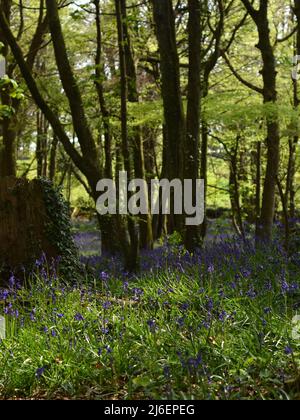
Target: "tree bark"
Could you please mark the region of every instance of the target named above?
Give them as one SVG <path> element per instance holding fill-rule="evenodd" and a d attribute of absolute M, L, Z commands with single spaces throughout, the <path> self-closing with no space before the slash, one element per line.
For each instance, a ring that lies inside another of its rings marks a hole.
<path fill-rule="evenodd" d="M 193 204 L 196 204 L 197 196 L 196 181 L 199 177 L 199 151 L 200 129 L 200 113 L 201 97 L 202 93 L 201 88 L 201 43 L 202 39 L 201 16 L 201 0 L 188 0 L 189 20 L 188 25 L 189 59 L 188 90 L 187 99 L 186 133 L 185 150 L 185 168 L 184 172 L 185 178 L 193 180 Z M 187 226 L 185 232 L 185 246 L 189 252 L 194 252 L 201 244 L 199 226 Z"/>
<path fill-rule="evenodd" d="M 125 42 L 123 20 L 124 17 L 122 13 L 122 0 L 115 0 L 116 15 L 117 19 L 118 34 L 119 56 L 121 80 L 121 124 L 122 148 L 125 170 L 129 178 L 133 176 L 133 169 L 131 152 L 129 143 L 127 119 L 127 115 L 128 87 L 126 62 L 125 47 Z M 132 272 L 137 271 L 138 267 L 139 245 L 139 241 L 137 235 L 135 220 L 130 216 L 126 218 L 130 241 L 128 249 L 125 243 L 122 245 L 126 247 L 125 252 L 125 270 Z"/>
<path fill-rule="evenodd" d="M 255 208 L 256 228 L 256 237 L 258 236 L 259 232 L 260 219 L 261 203 L 261 153 L 262 145 L 260 141 L 258 141 L 256 145 L 256 154 L 255 152 L 256 160 L 256 180 L 255 185 L 256 183 L 255 202 Z"/>
<path fill-rule="evenodd" d="M 258 242 L 270 242 L 272 239 L 272 231 L 275 213 L 275 204 L 277 180 L 279 168 L 280 156 L 280 138 L 278 113 L 276 109 L 277 99 L 276 80 L 277 76 L 275 56 L 271 40 L 268 15 L 269 5 L 269 0 L 260 0 L 258 11 L 253 7 L 249 0 L 241 0 L 255 23 L 258 31 L 259 41 L 256 47 L 260 50 L 263 63 L 263 67 L 261 72 L 263 80 L 263 92 L 262 90 L 264 104 L 269 105 L 274 105 L 273 115 L 267 117 L 267 137 L 266 141 L 267 149 L 267 165 L 264 183 L 262 204 L 260 222 L 258 232 Z"/>
<path fill-rule="evenodd" d="M 132 103 L 139 103 L 139 95 L 137 85 L 137 77 L 131 42 L 127 20 L 126 0 L 121 0 L 122 16 L 124 40 L 124 50 L 126 66 L 126 71 L 128 87 L 128 101 Z M 145 163 L 143 143 L 142 132 L 142 127 L 134 127 L 130 130 L 131 132 L 129 142 L 133 148 L 134 166 L 135 178 L 146 180 L 145 169 Z M 149 214 L 139 216 L 140 244 L 141 248 L 146 249 L 153 249 L 152 217 L 149 211 Z M 145 196 L 145 200 L 149 199 Z"/>
<path fill-rule="evenodd" d="M 221 54 L 221 48 L 220 50 L 222 36 L 224 31 L 224 18 L 225 14 L 224 11 L 223 0 L 218 0 L 219 18 L 215 32 L 213 36 L 214 42 L 214 48 L 206 60 L 201 55 L 201 60 L 203 61 L 202 72 L 202 99 L 205 100 L 209 93 L 209 86 L 210 76 L 216 65 Z M 207 218 L 207 199 L 208 177 L 208 157 L 209 135 L 209 127 L 205 113 L 206 112 L 201 112 L 201 149 L 200 172 L 200 178 L 204 180 L 205 189 L 204 190 L 204 220 L 200 229 L 201 240 L 204 242 L 207 232 L 208 223 Z M 207 0 L 202 2 L 202 10 L 204 15 L 207 16 L 209 7 Z"/>
<path fill-rule="evenodd" d="M 162 171 L 169 180 L 177 179 L 183 179 L 184 169 L 184 152 L 185 136 L 186 130 L 181 91 L 179 59 L 176 42 L 175 19 L 172 0 L 152 0 L 153 6 L 154 21 L 156 26 L 156 32 L 160 54 L 161 72 L 161 85 L 164 109 L 165 131 L 165 140 L 164 149 L 166 153 L 166 158 L 164 162 L 167 167 Z M 175 230 L 181 232 L 183 227 L 182 223 L 183 217 L 174 215 L 172 205 L 175 197 L 171 196 L 171 215 L 170 226 L 171 232 Z"/>
<path fill-rule="evenodd" d="M 49 169 L 49 176 L 48 174 L 49 179 L 53 182 L 55 181 L 56 169 L 56 158 L 57 154 L 58 140 L 56 136 L 54 136 L 51 145 L 50 150 Z"/>
<path fill-rule="evenodd" d="M 294 222 L 296 215 L 296 208 L 295 199 L 296 195 L 295 188 L 296 164 L 296 153 L 299 141 L 299 137 L 298 132 L 299 128 L 298 125 L 298 121 L 295 121 L 294 127 L 297 133 L 289 141 L 289 153 L 288 172 L 286 190 L 286 198 L 287 206 L 289 209 L 289 216 L 294 226 Z M 294 0 L 294 13 L 296 17 L 297 25 L 296 39 L 295 46 L 295 55 L 300 56 L 300 0 Z M 300 103 L 300 99 L 298 94 L 298 90 L 299 84 L 296 77 L 293 81 L 293 104 L 296 111 L 299 107 Z"/>

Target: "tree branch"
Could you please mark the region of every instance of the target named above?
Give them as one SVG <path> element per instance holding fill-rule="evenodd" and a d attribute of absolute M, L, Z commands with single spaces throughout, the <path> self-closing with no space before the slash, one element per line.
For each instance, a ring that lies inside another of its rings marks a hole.
<path fill-rule="evenodd" d="M 256 22 L 258 17 L 259 12 L 256 10 L 250 2 L 249 0 L 241 0 L 245 7 L 248 12 L 254 21 Z"/>
<path fill-rule="evenodd" d="M 250 82 L 249 82 L 246 80 L 238 73 L 237 72 L 231 64 L 228 58 L 224 52 L 222 52 L 222 56 L 232 73 L 236 78 L 238 80 L 243 84 L 249 88 L 257 92 L 262 95 L 263 93 L 263 89 L 259 87 L 258 87 Z"/>

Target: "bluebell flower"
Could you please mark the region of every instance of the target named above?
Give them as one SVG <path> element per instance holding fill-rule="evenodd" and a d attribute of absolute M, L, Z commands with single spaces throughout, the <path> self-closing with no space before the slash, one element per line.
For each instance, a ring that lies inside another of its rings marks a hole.
<path fill-rule="evenodd" d="M 249 298 L 255 299 L 257 296 L 257 295 L 256 291 L 252 288 L 251 289 L 250 288 L 246 294 Z"/>
<path fill-rule="evenodd" d="M 220 312 L 218 317 L 219 321 L 223 322 L 225 321 L 227 316 L 227 312 L 224 310 L 221 312 Z"/>
<path fill-rule="evenodd" d="M 187 303 L 182 303 L 180 306 L 181 311 L 187 311 L 189 307 L 189 304 Z"/>
<path fill-rule="evenodd" d="M 210 274 L 214 273 L 215 269 L 213 264 L 209 264 L 208 269 L 208 273 Z"/>
<path fill-rule="evenodd" d="M 113 304 L 109 301 L 107 301 L 102 304 L 104 305 L 102 305 L 105 310 L 109 309 L 112 305 Z"/>
<path fill-rule="evenodd" d="M 281 292 L 284 294 L 288 292 L 289 292 L 290 288 L 289 284 L 288 283 L 284 278 L 281 283 Z"/>
<path fill-rule="evenodd" d="M 111 354 L 112 352 L 112 350 L 110 346 L 108 345 L 106 345 L 105 348 L 108 354 Z"/>
<path fill-rule="evenodd" d="M 244 278 L 249 278 L 251 275 L 251 271 L 246 269 L 242 269 L 241 272 Z"/>
<path fill-rule="evenodd" d="M 293 354 L 293 350 L 290 346 L 286 346 L 284 351 L 286 355 L 292 355 Z"/>
<path fill-rule="evenodd" d="M 9 286 L 10 288 L 14 288 L 15 284 L 16 284 L 16 280 L 13 274 L 12 273 L 9 279 Z"/>
<path fill-rule="evenodd" d="M 151 332 L 155 332 L 156 328 L 157 328 L 156 321 L 152 319 L 151 319 L 147 321 L 147 324 L 151 331 Z"/>
<path fill-rule="evenodd" d="M 77 313 L 74 317 L 75 321 L 84 321 L 84 317 L 79 313 Z"/>
<path fill-rule="evenodd" d="M 164 376 L 166 379 L 169 379 L 171 374 L 170 368 L 169 366 L 165 366 L 163 370 Z"/>
<path fill-rule="evenodd" d="M 132 290 L 133 292 L 136 296 L 140 296 L 144 295 L 144 293 L 143 289 L 139 288 L 135 288 Z"/>
<path fill-rule="evenodd" d="M 267 326 L 267 321 L 266 320 L 262 318 L 262 320 L 261 318 L 262 324 L 264 327 Z"/>
<path fill-rule="evenodd" d="M 100 277 L 102 281 L 106 281 L 105 282 L 109 280 L 109 275 L 105 272 L 104 271 L 100 273 Z"/>
<path fill-rule="evenodd" d="M 36 371 L 35 375 L 37 379 L 40 379 L 44 374 L 47 368 L 45 365 L 44 367 L 38 368 Z"/>
<path fill-rule="evenodd" d="M 266 314 L 270 314 L 272 311 L 273 310 L 269 307 L 265 307 L 264 309 L 264 313 Z"/>
<path fill-rule="evenodd" d="M 181 317 L 176 320 L 178 321 L 176 321 L 179 326 L 179 327 L 183 327 L 184 326 L 185 318 L 186 317 Z"/>
<path fill-rule="evenodd" d="M 5 300 L 3 301 L 7 300 L 7 299 L 9 296 L 9 291 L 7 290 L 0 290 L 0 300 Z"/>

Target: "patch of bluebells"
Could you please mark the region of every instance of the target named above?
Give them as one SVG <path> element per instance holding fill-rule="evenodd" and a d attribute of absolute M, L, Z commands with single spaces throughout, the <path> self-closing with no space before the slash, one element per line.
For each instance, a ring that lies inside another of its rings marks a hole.
<path fill-rule="evenodd" d="M 4 314 L 12 317 L 13 318 L 19 318 L 19 310 L 16 308 L 14 308 L 12 303 L 10 301 L 9 304 L 5 306 L 4 310 Z"/>
<path fill-rule="evenodd" d="M 183 355 L 182 352 L 177 352 L 181 365 L 183 369 L 188 371 L 188 373 L 192 375 L 195 374 L 199 373 L 203 373 L 205 369 L 204 367 L 203 360 L 201 353 L 199 353 L 196 357 L 192 357 L 188 356 L 188 354 Z"/>
<path fill-rule="evenodd" d="M 225 304 L 232 297 L 244 296 L 240 301 L 247 301 L 244 297 L 254 299 L 269 296 L 269 292 L 278 291 L 285 295 L 299 291 L 299 285 L 295 282 L 288 282 L 292 278 L 287 265 L 285 273 L 281 272 L 285 256 L 279 252 L 278 258 L 271 256 L 258 265 L 256 258 L 251 260 L 255 252 L 252 246 L 245 249 L 235 244 L 215 244 L 215 248 L 209 246 L 193 256 L 180 249 L 176 249 L 165 246 L 159 250 L 150 251 L 142 256 L 142 278 L 147 269 L 156 278 L 157 270 L 165 272 L 167 276 L 150 292 L 146 287 L 132 287 L 139 284 L 123 272 L 114 259 L 111 267 L 101 267 L 98 272 L 101 280 L 108 289 L 111 281 L 115 278 L 112 272 L 117 272 L 120 280 L 120 293 L 142 305 L 133 305 L 133 307 L 145 307 L 147 315 L 141 322 L 146 332 L 161 334 L 165 328 L 159 329 L 157 324 L 163 325 L 160 317 L 166 315 L 165 322 L 189 342 L 191 336 L 197 334 L 196 338 L 209 336 L 215 325 L 222 330 L 240 316 Z M 94 291 L 90 286 L 62 287 L 51 283 L 48 272 L 39 261 L 37 267 L 42 274 L 42 280 L 47 282 L 49 303 L 58 307 L 50 310 L 48 318 L 41 318 L 39 326 L 40 310 L 37 315 L 36 309 L 26 310 L 25 325 L 30 320 L 36 324 L 39 332 L 43 333 L 44 340 L 54 346 L 61 340 L 50 340 L 68 334 L 67 321 L 82 323 L 78 329 L 87 342 L 89 335 L 88 328 L 93 327 L 96 350 L 100 346 L 98 356 L 106 356 L 109 361 L 113 360 L 112 349 L 115 340 L 119 345 L 126 339 L 126 328 L 125 318 L 119 317 L 122 328 L 115 328 L 110 318 L 114 312 L 118 313 L 118 304 L 109 300 L 110 293 L 106 293 L 99 299 L 95 299 Z M 179 361 L 184 371 L 190 375 L 207 374 L 202 354 L 193 351 L 178 354 Z M 266 305 L 270 302 L 265 298 L 259 308 L 257 318 L 258 331 L 255 335 L 261 346 L 265 345 L 273 309 Z M 14 303 L 17 292 L 17 281 L 13 277 L 7 290 L 0 290 L 0 300 L 4 302 L 4 313 L 18 319 L 20 315 Z M 60 298 L 72 290 L 78 293 L 78 305 L 72 312 L 71 318 L 60 305 Z M 179 297 L 175 291 L 186 283 L 191 285 L 191 290 Z M 88 320 L 95 307 L 88 302 L 97 302 L 97 309 L 104 317 L 97 315 L 93 321 Z M 36 378 L 41 379 L 48 367 L 41 367 L 36 372 Z M 67 341 L 74 350 L 77 345 L 76 339 L 67 337 Z M 293 355 L 293 350 L 290 345 L 281 351 L 288 355 Z M 170 369 L 168 365 L 163 369 L 166 378 L 170 378 Z M 210 290 L 207 287 L 208 278 L 210 282 Z M 101 264 L 100 256 L 96 264 Z M 277 262 L 282 257 L 282 264 Z M 156 311 L 163 311 L 158 316 Z M 85 352 L 84 347 L 80 351 Z"/>

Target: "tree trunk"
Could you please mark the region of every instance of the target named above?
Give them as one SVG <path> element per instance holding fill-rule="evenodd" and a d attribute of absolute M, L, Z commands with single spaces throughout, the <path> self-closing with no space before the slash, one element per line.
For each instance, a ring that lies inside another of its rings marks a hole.
<path fill-rule="evenodd" d="M 50 185 L 44 181 L 36 180 L 30 182 L 23 178 L 7 177 L 0 180 L 0 285 L 14 273 L 19 281 L 23 281 L 25 276 L 29 274 L 34 266 L 35 262 L 45 256 L 50 266 L 52 259 L 56 260 L 61 256 L 61 263 L 68 270 L 68 274 L 72 276 L 71 272 L 76 268 L 74 264 L 78 256 L 72 237 L 68 211 L 65 210 L 65 206 Z M 23 269 L 28 269 L 27 273 Z"/>
<path fill-rule="evenodd" d="M 7 176 L 16 176 L 16 171 L 15 144 L 17 135 L 16 120 L 15 115 L 3 118 L 0 122 L 0 178 Z M 9 77 L 12 77 L 10 67 L 7 61 L 9 50 L 8 44 L 0 25 L 0 53 L 6 60 L 6 71 Z M 11 107 L 13 106 L 13 101 L 10 95 L 10 85 L 8 84 L 1 92 L 0 96 L 2 104 Z M 0 5 L 8 24 L 10 24 L 12 0 L 1 0 Z"/>
<path fill-rule="evenodd" d="M 122 148 L 125 170 L 129 178 L 133 176 L 133 170 L 131 152 L 129 145 L 127 118 L 128 85 L 126 67 L 126 59 L 124 46 L 125 42 L 122 18 L 123 18 L 122 11 L 122 0 L 115 0 L 116 11 L 118 31 L 119 59 L 120 59 L 121 87 L 121 121 L 122 143 Z M 135 220 L 130 216 L 125 219 L 127 219 L 127 223 L 130 241 L 130 248 L 125 250 L 125 270 L 132 272 L 137 271 L 138 267 L 139 245 L 137 234 Z"/>
<path fill-rule="evenodd" d="M 261 146 L 262 146 L 260 141 L 256 143 L 256 155 L 255 153 L 256 159 L 256 179 L 255 184 L 256 188 L 255 197 L 255 208 L 256 228 L 256 237 L 258 236 L 259 232 L 260 219 L 261 203 Z"/>
<path fill-rule="evenodd" d="M 139 95 L 137 87 L 137 77 L 132 48 L 131 47 L 131 41 L 128 28 L 126 6 L 126 0 L 121 0 L 122 15 L 123 19 L 124 48 L 128 89 L 128 101 L 132 103 L 139 103 Z M 142 131 L 142 127 L 135 127 L 131 129 L 130 142 L 133 146 L 134 168 L 136 178 L 146 180 L 145 169 L 144 149 L 143 146 Z M 153 249 L 152 219 L 150 211 L 148 215 L 139 215 L 140 241 L 140 246 L 144 249 Z M 144 200 L 148 200 L 147 196 Z"/>
<path fill-rule="evenodd" d="M 196 184 L 199 177 L 199 150 L 200 128 L 200 117 L 201 91 L 201 43 L 202 39 L 201 20 L 201 0 L 188 0 L 189 17 L 188 28 L 189 52 L 188 98 L 186 122 L 185 162 L 185 179 L 193 179 L 193 204 L 195 205 L 197 201 L 197 191 Z M 185 246 L 189 252 L 195 251 L 201 244 L 199 226 L 187 226 L 185 233 Z"/>
<path fill-rule="evenodd" d="M 243 224 L 242 212 L 240 200 L 239 177 L 238 158 L 238 154 L 240 142 L 240 136 L 238 135 L 236 139 L 236 144 L 234 148 L 232 148 L 230 155 L 230 169 L 229 190 L 232 209 L 232 215 L 233 225 L 237 232 L 239 236 L 245 239 L 245 234 Z"/>
<path fill-rule="evenodd" d="M 176 42 L 175 19 L 172 0 L 152 0 L 153 5 L 154 19 L 160 55 L 163 103 L 164 107 L 165 130 L 166 130 L 165 141 L 166 161 L 165 159 L 166 169 L 163 171 L 170 180 L 176 179 L 183 179 L 184 165 L 185 123 L 181 91 L 179 61 Z M 183 216 L 174 215 L 173 206 L 174 198 L 171 194 L 171 219 L 170 223 L 171 231 L 176 230 L 181 232 L 183 227 Z"/>
<path fill-rule="evenodd" d="M 204 112 L 201 116 L 201 150 L 200 173 L 200 178 L 204 180 L 204 184 L 205 188 L 204 193 L 204 220 L 201 226 L 200 231 L 201 239 L 203 243 L 207 233 L 208 222 L 207 224 L 207 199 L 208 171 L 208 124 Z M 203 83 L 203 98 L 206 98 L 208 94 L 208 85 L 209 81 L 204 78 Z"/>
<path fill-rule="evenodd" d="M 293 226 L 296 216 L 296 209 L 295 198 L 296 194 L 295 189 L 296 163 L 296 153 L 299 141 L 299 137 L 298 133 L 299 129 L 298 119 L 293 125 L 293 127 L 297 133 L 292 139 L 289 139 L 289 154 L 288 173 L 286 189 L 286 197 L 287 205 L 289 208 L 289 216 Z M 300 0 L 294 0 L 294 13 L 296 17 L 297 23 L 297 27 L 295 49 L 295 55 L 300 56 Z M 298 93 L 298 89 L 299 83 L 296 77 L 293 81 L 293 103 L 295 110 L 299 109 L 300 101 Z"/>
<path fill-rule="evenodd" d="M 56 136 L 54 136 L 52 141 L 50 150 L 49 169 L 49 176 L 48 174 L 49 179 L 53 182 L 55 181 L 56 169 L 56 158 L 57 154 L 58 140 Z"/>
<path fill-rule="evenodd" d="M 277 180 L 279 168 L 280 156 L 280 140 L 278 112 L 275 108 L 277 103 L 276 78 L 277 76 L 275 55 L 271 39 L 268 16 L 269 4 L 269 0 L 260 0 L 260 6 L 258 10 L 254 9 L 249 0 L 241 0 L 251 16 L 257 27 L 259 39 L 257 47 L 260 50 L 263 63 L 262 73 L 263 83 L 263 96 L 264 104 L 270 105 L 274 105 L 273 115 L 267 117 L 267 137 L 266 141 L 267 149 L 267 165 L 264 184 L 262 204 L 260 220 L 257 239 L 258 243 L 262 241 L 269 242 L 272 240 L 272 231 L 275 213 L 275 204 Z"/>
<path fill-rule="evenodd" d="M 95 83 L 100 109 L 102 116 L 102 121 L 104 136 L 104 153 L 105 157 L 104 172 L 105 179 L 113 179 L 113 173 L 112 162 L 113 162 L 112 151 L 113 139 L 110 118 L 110 113 L 105 99 L 103 82 L 105 75 L 103 56 L 102 36 L 101 17 L 100 0 L 94 0 L 95 8 L 96 12 L 95 17 L 97 36 L 97 47 L 95 61 L 95 74 L 96 78 Z M 114 254 L 119 251 L 119 248 L 115 238 L 117 234 L 117 219 L 113 214 L 99 217 L 102 234 L 102 246 L 103 250 Z"/>

